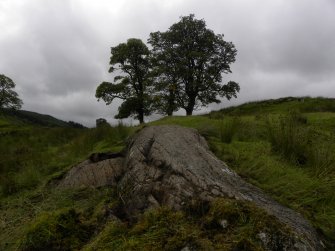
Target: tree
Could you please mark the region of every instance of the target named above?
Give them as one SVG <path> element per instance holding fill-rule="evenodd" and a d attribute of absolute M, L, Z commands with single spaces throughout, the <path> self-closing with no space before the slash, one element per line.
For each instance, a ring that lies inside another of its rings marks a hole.
<path fill-rule="evenodd" d="M 217 97 L 224 97 L 228 99 L 235 97 L 240 88 L 236 82 L 230 81 L 226 84 L 222 86 L 222 74 L 231 73 L 230 64 L 234 62 L 237 51 L 232 42 L 226 42 L 223 38 L 223 34 L 216 34 L 211 30 L 207 28 L 204 20 L 197 20 L 192 13 L 191 15 L 182 17 L 179 22 L 174 24 L 165 32 L 157 32 L 151 33 L 148 41 L 153 47 L 152 51 L 155 64 L 158 69 L 157 71 L 160 87 L 162 104 L 166 103 L 170 105 L 170 109 L 181 108 L 185 109 L 187 115 L 191 115 L 195 109 L 201 106 L 205 106 L 213 102 L 218 103 L 222 102 Z"/>
<path fill-rule="evenodd" d="M 114 78 L 114 83 L 104 82 L 99 85 L 96 91 L 96 97 L 98 100 L 103 99 L 108 106 L 116 98 L 120 99 L 124 101 L 118 109 L 118 113 L 114 118 L 126 118 L 130 116 L 135 116 L 143 124 L 145 115 L 150 115 L 153 109 L 150 91 L 152 84 L 150 77 L 150 52 L 146 45 L 139 39 L 127 39 L 127 43 L 122 43 L 115 47 L 111 48 L 110 68 L 109 72 L 121 71 L 122 75 L 119 75 Z"/>
<path fill-rule="evenodd" d="M 159 51 L 155 47 L 154 55 L 151 59 L 153 68 L 152 75 L 154 78 L 155 85 L 154 92 L 155 90 L 154 102 L 155 108 L 159 113 L 166 114 L 169 116 L 172 116 L 173 112 L 178 110 L 179 107 L 176 101 L 176 93 L 178 90 L 177 72 L 178 68 L 174 63 L 174 57 L 173 53 L 164 53 L 163 51 Z M 151 36 L 155 36 L 153 32 Z M 152 39 L 156 39 L 156 37 L 152 37 Z M 150 43 L 152 41 L 149 39 Z"/>
<path fill-rule="evenodd" d="M 21 108 L 23 103 L 21 99 L 19 98 L 17 93 L 13 90 L 15 88 L 15 84 L 12 79 L 2 74 L 0 74 L 0 108 L 4 108 L 19 109 Z"/>

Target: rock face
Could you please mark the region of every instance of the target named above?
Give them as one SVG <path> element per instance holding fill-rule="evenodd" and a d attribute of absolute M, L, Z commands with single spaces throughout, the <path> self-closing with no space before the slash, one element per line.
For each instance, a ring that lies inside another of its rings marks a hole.
<path fill-rule="evenodd" d="M 184 204 L 193 199 L 199 199 L 205 201 L 210 201 L 217 197 L 227 197 L 245 201 L 251 201 L 257 206 L 263 209 L 269 214 L 275 216 L 278 220 L 291 228 L 295 235 L 297 240 L 294 245 L 284 250 L 319 250 L 323 249 L 315 231 L 305 219 L 299 214 L 290 209 L 283 206 L 276 202 L 259 189 L 247 183 L 228 167 L 211 152 L 205 140 L 196 130 L 175 126 L 152 126 L 143 129 L 133 137 L 129 143 L 124 159 L 120 158 L 105 160 L 95 163 L 83 163 L 71 170 L 59 186 L 64 187 L 79 186 L 79 182 L 75 181 L 78 175 L 85 185 L 115 185 L 122 200 L 129 216 L 136 215 L 147 208 L 161 205 L 165 205 L 177 210 L 182 208 Z M 90 175 L 83 173 L 91 173 Z"/>
<path fill-rule="evenodd" d="M 73 188 L 93 186 L 94 187 L 99 187 L 109 185 L 117 185 L 117 180 L 121 175 L 123 168 L 123 158 L 119 158 L 109 159 L 103 160 L 96 163 L 91 160 L 87 160 L 72 168 L 60 182 L 59 181 L 58 187 L 63 188 Z"/>

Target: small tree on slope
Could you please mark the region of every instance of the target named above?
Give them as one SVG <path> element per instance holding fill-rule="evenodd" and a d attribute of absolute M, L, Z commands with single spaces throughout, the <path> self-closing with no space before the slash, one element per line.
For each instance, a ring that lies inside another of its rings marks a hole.
<path fill-rule="evenodd" d="M 19 109 L 21 108 L 23 103 L 21 99 L 19 98 L 17 93 L 13 90 L 15 88 L 15 84 L 12 79 L 2 74 L 0 74 L 0 108 L 6 108 Z"/>

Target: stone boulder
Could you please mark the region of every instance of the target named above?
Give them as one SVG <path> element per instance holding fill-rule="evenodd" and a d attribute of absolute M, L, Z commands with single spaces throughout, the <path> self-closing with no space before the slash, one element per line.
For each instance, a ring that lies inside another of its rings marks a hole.
<path fill-rule="evenodd" d="M 148 208 L 163 205 L 178 210 L 191 200 L 211 201 L 215 198 L 226 197 L 244 201 L 251 201 L 258 207 L 264 210 L 270 215 L 274 216 L 293 231 L 296 240 L 295 244 L 290 244 L 286 250 L 323 250 L 322 243 L 313 227 L 298 213 L 279 204 L 258 188 L 246 182 L 210 151 L 206 141 L 196 130 L 177 126 L 166 125 L 145 127 L 134 136 L 129 142 L 123 158 L 119 157 L 101 161 L 96 163 L 85 162 L 78 166 L 74 167 L 60 183 L 61 187 L 73 187 L 81 185 L 91 185 L 96 186 L 111 185 L 116 187 L 120 198 L 123 202 L 125 211 L 129 218 L 134 217 Z"/>
<path fill-rule="evenodd" d="M 109 185 L 117 185 L 117 179 L 121 176 L 123 169 L 123 158 L 118 157 L 114 158 L 98 161 L 100 162 L 95 162 L 89 159 L 73 167 L 58 184 L 58 188 L 68 188 L 93 187 L 99 187 Z"/>

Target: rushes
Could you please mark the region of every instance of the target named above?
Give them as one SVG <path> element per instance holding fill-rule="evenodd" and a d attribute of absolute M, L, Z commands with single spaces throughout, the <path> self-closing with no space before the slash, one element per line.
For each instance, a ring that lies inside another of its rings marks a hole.
<path fill-rule="evenodd" d="M 292 111 L 285 115 L 281 115 L 278 119 L 266 119 L 266 126 L 268 135 L 268 139 L 271 144 L 273 151 L 280 154 L 283 157 L 292 163 L 301 167 L 309 167 L 312 173 L 313 174 L 319 177 L 326 176 L 331 173 L 334 173 L 335 169 L 334 146 L 331 141 L 326 139 L 325 134 L 307 126 L 307 119 L 300 113 L 296 111 Z"/>
<path fill-rule="evenodd" d="M 306 150 L 309 138 L 309 134 L 308 130 L 303 125 L 305 121 L 301 114 L 299 114 L 296 112 L 291 112 L 285 115 L 282 115 L 277 119 L 270 120 L 269 117 L 266 121 L 266 126 L 269 140 L 274 151 L 282 155 L 282 156 L 295 164 L 301 165 L 306 164 L 307 160 L 307 154 Z"/>
<path fill-rule="evenodd" d="M 228 117 L 220 120 L 219 130 L 219 134 L 221 142 L 226 143 L 231 143 L 234 137 L 238 131 L 240 127 L 241 123 L 241 119 L 238 117 Z"/>

